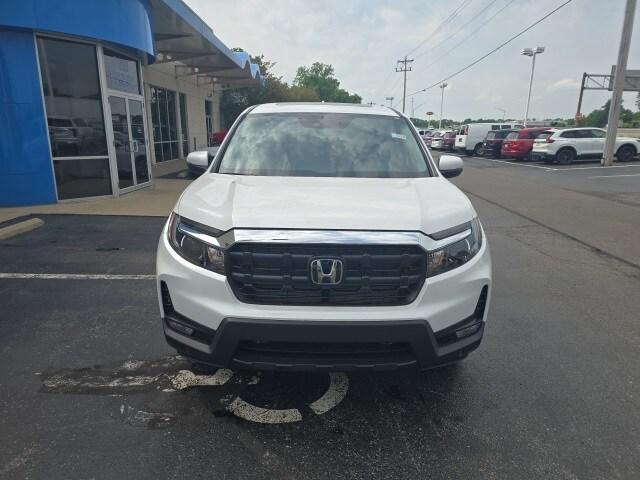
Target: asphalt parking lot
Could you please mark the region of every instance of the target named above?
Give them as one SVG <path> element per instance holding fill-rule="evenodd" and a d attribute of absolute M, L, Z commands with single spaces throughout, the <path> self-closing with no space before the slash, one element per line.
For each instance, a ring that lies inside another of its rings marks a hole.
<path fill-rule="evenodd" d="M 159 322 L 153 277 L 155 245 L 164 220 L 157 217 L 43 215 L 44 227 L 0 242 L 0 299 L 3 306 L 0 375 L 0 432 L 0 477 L 5 478 L 426 478 L 637 478 L 640 474 L 640 385 L 636 369 L 640 360 L 639 269 L 480 198 L 471 195 L 491 242 L 495 283 L 488 328 L 481 348 L 459 365 L 426 372 L 324 374 L 197 371 L 166 347 Z"/>
<path fill-rule="evenodd" d="M 597 161 L 580 161 L 570 165 L 546 164 L 542 162 L 516 161 L 512 159 L 504 158 L 499 159 L 480 157 L 463 157 L 467 165 L 480 169 L 511 169 L 511 173 L 537 181 L 548 185 L 583 193 L 635 206 L 640 206 L 640 197 L 638 186 L 640 182 L 640 159 L 623 163 L 616 163 L 611 167 L 602 168 Z M 437 157 L 442 153 L 436 152 Z"/>

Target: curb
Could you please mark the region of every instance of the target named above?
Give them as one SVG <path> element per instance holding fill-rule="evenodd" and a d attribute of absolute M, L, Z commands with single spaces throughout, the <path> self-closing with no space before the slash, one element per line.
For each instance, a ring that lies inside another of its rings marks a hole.
<path fill-rule="evenodd" d="M 30 219 L 1 228 L 0 229 L 0 240 L 7 239 L 20 234 L 25 233 L 40 227 L 44 225 L 45 222 L 39 218 L 30 218 Z"/>

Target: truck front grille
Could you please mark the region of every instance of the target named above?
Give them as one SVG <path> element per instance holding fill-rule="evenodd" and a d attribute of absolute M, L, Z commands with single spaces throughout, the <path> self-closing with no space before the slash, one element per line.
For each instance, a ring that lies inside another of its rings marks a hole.
<path fill-rule="evenodd" d="M 226 252 L 226 270 L 230 286 L 238 299 L 244 303 L 274 305 L 314 305 L 381 306 L 404 305 L 415 300 L 426 278 L 426 253 L 417 245 L 354 245 L 237 243 Z M 337 258 L 343 262 L 343 277 L 340 283 L 333 285 L 319 285 L 312 282 L 310 275 L 310 262 L 316 258 Z"/>

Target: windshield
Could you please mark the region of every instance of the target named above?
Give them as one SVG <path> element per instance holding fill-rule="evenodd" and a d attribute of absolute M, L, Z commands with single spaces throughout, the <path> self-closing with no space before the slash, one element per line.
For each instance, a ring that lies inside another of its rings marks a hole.
<path fill-rule="evenodd" d="M 272 114 L 249 114 L 239 125 L 226 148 L 218 168 L 218 173 L 264 176 L 280 176 L 410 178 L 431 176 L 426 159 L 406 121 L 400 117 L 331 113 L 276 113 Z"/>
<path fill-rule="evenodd" d="M 506 137 L 506 139 L 513 140 L 513 139 L 517 139 L 519 136 L 518 132 L 510 132 Z"/>

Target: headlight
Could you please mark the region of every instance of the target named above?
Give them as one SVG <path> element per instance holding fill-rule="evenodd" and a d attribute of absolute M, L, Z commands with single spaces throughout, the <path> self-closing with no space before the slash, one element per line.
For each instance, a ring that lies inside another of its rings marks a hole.
<path fill-rule="evenodd" d="M 470 222 L 470 232 L 466 237 L 447 246 L 437 250 L 429 252 L 427 258 L 427 276 L 432 277 L 454 269 L 466 263 L 476 255 L 480 249 L 482 244 L 482 231 L 480 223 L 477 217 Z"/>
<path fill-rule="evenodd" d="M 201 267 L 222 275 L 225 275 L 224 262 L 224 252 L 221 248 L 217 246 L 216 236 L 221 235 L 221 231 L 198 225 L 185 219 L 172 212 L 169 222 L 168 233 L 169 241 L 175 251 L 188 261 Z"/>

